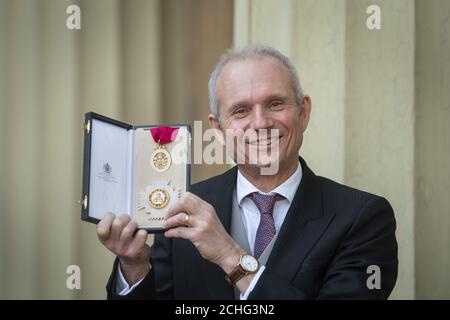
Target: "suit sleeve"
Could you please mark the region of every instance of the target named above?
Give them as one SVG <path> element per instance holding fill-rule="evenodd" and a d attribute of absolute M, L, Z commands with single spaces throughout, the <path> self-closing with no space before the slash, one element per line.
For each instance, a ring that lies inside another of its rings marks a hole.
<path fill-rule="evenodd" d="M 106 287 L 107 293 L 107 299 L 112 300 L 141 300 L 164 299 L 173 299 L 173 284 L 171 258 L 171 240 L 166 238 L 162 235 L 155 235 L 154 243 L 151 248 L 151 254 L 150 263 L 152 267 L 150 271 L 145 277 L 140 284 L 133 289 L 129 294 L 122 296 L 116 294 L 116 281 L 118 273 L 118 265 L 119 261 L 117 257 L 113 266 L 113 270 L 111 274 Z"/>
<path fill-rule="evenodd" d="M 341 241 L 324 274 L 321 287 L 316 297 L 309 297 L 298 288 L 292 285 L 290 281 L 285 280 L 266 269 L 259 280 L 256 286 L 249 296 L 249 299 L 309 299 L 313 298 L 320 299 L 387 299 L 394 287 L 397 277 L 398 262 L 397 255 L 398 248 L 395 236 L 396 224 L 393 210 L 387 200 L 377 196 L 368 200 L 362 208 L 351 226 Z M 368 267 L 372 265 L 378 266 L 380 270 L 380 288 L 369 289 L 367 282 L 372 273 L 367 273 Z"/>

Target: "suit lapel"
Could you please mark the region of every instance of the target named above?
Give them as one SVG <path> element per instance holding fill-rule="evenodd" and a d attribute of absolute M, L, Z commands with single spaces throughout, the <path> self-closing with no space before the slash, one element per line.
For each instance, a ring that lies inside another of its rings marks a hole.
<path fill-rule="evenodd" d="M 220 189 L 219 191 L 211 193 L 211 197 L 208 199 L 204 199 L 212 205 L 215 209 L 219 219 L 228 233 L 230 233 L 231 223 L 231 214 L 233 197 L 233 193 L 235 189 L 237 173 L 237 167 L 235 167 L 224 173 L 220 182 L 216 188 Z M 209 291 L 209 294 L 212 299 L 234 299 L 234 293 L 233 288 L 225 279 L 225 274 L 220 267 L 212 263 L 206 261 L 202 264 L 204 273 L 200 273 Z"/>
<path fill-rule="evenodd" d="M 286 279 L 291 280 L 314 245 L 320 238 L 333 219 L 334 215 L 324 215 L 322 204 L 322 195 L 320 183 L 315 175 L 307 166 L 304 160 L 300 158 L 303 174 L 301 182 L 285 219 L 266 265 L 267 269 L 282 275 Z M 232 198 L 236 183 L 237 170 L 235 166 L 223 175 L 218 185 L 223 187 L 220 192 L 211 192 L 209 198 L 204 199 L 214 207 L 219 218 L 228 233 L 230 233 L 231 223 Z M 202 264 L 202 271 L 201 276 L 209 293 L 211 299 L 234 299 L 233 287 L 227 283 L 223 270 L 215 264 L 206 261 Z"/>
<path fill-rule="evenodd" d="M 315 175 L 307 166 L 303 159 L 300 158 L 303 172 L 302 179 L 292 203 L 280 230 L 280 233 L 275 243 L 270 256 L 265 267 L 279 274 L 280 274 L 288 280 L 292 279 L 305 259 L 309 252 L 322 235 L 335 216 L 333 215 L 324 215 L 322 204 L 322 193 L 320 183 Z"/>
<path fill-rule="evenodd" d="M 225 228 L 228 233 L 230 233 L 231 223 L 231 214 L 233 197 L 233 193 L 235 189 L 237 176 L 237 167 L 233 167 L 233 168 L 226 172 L 223 177 L 223 184 L 219 188 L 223 191 L 219 192 L 214 192 L 214 198 L 210 199 L 210 203 L 214 206 L 217 214 L 221 222 Z"/>

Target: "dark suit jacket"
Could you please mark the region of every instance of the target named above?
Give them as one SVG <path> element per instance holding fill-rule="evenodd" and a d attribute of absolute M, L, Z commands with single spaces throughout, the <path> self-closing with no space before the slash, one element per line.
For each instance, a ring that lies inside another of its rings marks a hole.
<path fill-rule="evenodd" d="M 266 268 L 248 299 L 387 299 L 396 282 L 398 263 L 397 257 L 396 224 L 393 210 L 386 199 L 341 185 L 328 179 L 317 176 L 309 169 L 303 159 L 300 159 L 303 171 L 302 179 L 265 267 Z M 107 285 L 108 298 L 146 299 L 234 299 L 233 287 L 226 282 L 224 272 L 216 265 L 204 260 L 193 245 L 189 241 L 181 239 L 168 239 L 161 235 L 156 235 L 151 255 L 152 270 L 140 284 L 127 296 L 121 297 L 114 294 L 118 260 L 114 264 L 113 271 Z M 236 183 L 237 169 L 235 167 L 223 174 L 193 185 L 190 191 L 213 205 L 223 225 L 229 233 L 231 216 L 232 196 Z M 376 265 L 380 267 L 381 289 L 368 290 L 367 281 L 372 273 L 366 273 L 369 265 Z"/>

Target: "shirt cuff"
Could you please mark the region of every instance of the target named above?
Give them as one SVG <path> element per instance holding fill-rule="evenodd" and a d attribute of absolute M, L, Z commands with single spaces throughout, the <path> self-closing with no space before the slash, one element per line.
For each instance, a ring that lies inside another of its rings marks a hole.
<path fill-rule="evenodd" d="M 249 295 L 252 291 L 256 285 L 260 277 L 265 269 L 265 267 L 266 266 L 262 265 L 257 272 L 250 283 L 249 286 L 245 292 L 240 294 L 240 300 L 247 300 L 247 299 Z"/>
<path fill-rule="evenodd" d="M 118 265 L 118 273 L 116 279 L 116 293 L 120 296 L 124 296 L 129 294 L 130 293 L 144 280 L 145 276 L 136 283 L 130 287 L 123 275 L 120 268 L 120 262 Z"/>

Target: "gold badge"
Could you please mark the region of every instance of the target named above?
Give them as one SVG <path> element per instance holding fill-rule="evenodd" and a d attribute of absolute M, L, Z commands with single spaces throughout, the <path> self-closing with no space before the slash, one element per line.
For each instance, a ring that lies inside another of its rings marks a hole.
<path fill-rule="evenodd" d="M 154 170 L 158 172 L 163 172 L 167 170 L 170 167 L 171 163 L 171 158 L 170 153 L 166 150 L 164 146 L 158 145 L 157 149 L 152 153 L 151 160 L 151 165 Z"/>
<path fill-rule="evenodd" d="M 169 202 L 170 201 L 170 197 L 168 192 L 161 188 L 159 188 L 150 192 L 148 198 L 150 206 L 156 209 L 160 209 L 165 207 Z"/>
<path fill-rule="evenodd" d="M 149 214 L 153 217 L 162 217 L 165 213 L 167 209 L 173 202 L 178 200 L 181 196 L 181 190 L 171 184 L 170 180 L 156 180 L 150 185 L 146 186 L 145 191 L 143 191 L 138 194 L 137 205 L 136 210 L 143 211 L 147 214 Z"/>

